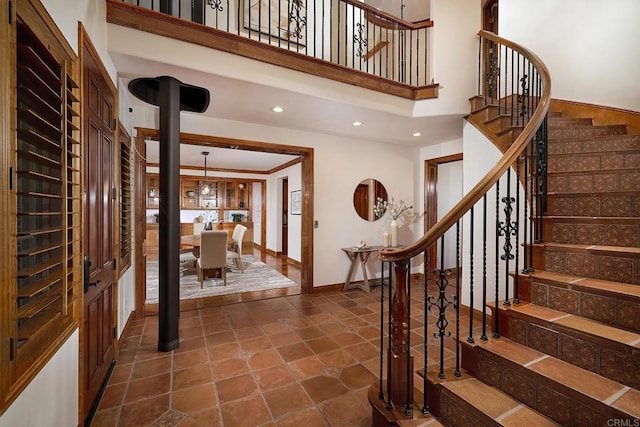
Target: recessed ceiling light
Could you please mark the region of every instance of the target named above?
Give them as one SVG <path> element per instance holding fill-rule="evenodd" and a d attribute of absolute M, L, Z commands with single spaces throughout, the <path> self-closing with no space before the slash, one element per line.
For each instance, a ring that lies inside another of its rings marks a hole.
<path fill-rule="evenodd" d="M 362 124 L 362 122 L 358 121 L 354 121 L 352 124 L 352 125 L 358 127 L 356 126 L 361 126 Z"/>
<path fill-rule="evenodd" d="M 412 134 L 414 135 L 412 136 L 417 137 L 422 136 L 422 133 L 418 132 L 416 132 Z"/>
<path fill-rule="evenodd" d="M 279 106 L 276 106 L 272 108 L 272 112 L 273 111 L 277 113 L 280 113 L 284 111 L 284 109 L 283 108 Z"/>

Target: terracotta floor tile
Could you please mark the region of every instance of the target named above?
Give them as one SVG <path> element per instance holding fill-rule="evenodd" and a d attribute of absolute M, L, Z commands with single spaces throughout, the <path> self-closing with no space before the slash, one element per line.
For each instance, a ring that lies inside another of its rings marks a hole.
<path fill-rule="evenodd" d="M 258 392 L 258 387 L 252 375 L 248 374 L 243 375 L 219 381 L 217 383 L 218 398 L 221 404 L 223 404 L 247 397 Z"/>
<path fill-rule="evenodd" d="M 278 419 L 277 424 L 278 427 L 326 427 L 325 419 L 316 406 L 305 409 L 289 414 Z"/>
<path fill-rule="evenodd" d="M 118 422 L 118 425 L 123 426 L 147 426 L 151 424 L 169 410 L 169 405 L 170 397 L 168 393 L 163 395 L 124 405 L 120 414 Z"/>
<path fill-rule="evenodd" d="M 348 392 L 348 390 L 338 379 L 321 375 L 304 381 L 303 380 L 302 385 L 313 401 L 317 404 L 340 395 Z"/>
<path fill-rule="evenodd" d="M 200 349 L 192 351 L 181 353 L 174 354 L 173 361 L 173 371 L 184 369 L 191 366 L 209 362 L 209 354 L 205 348 L 200 348 Z"/>
<path fill-rule="evenodd" d="M 311 349 L 314 353 L 318 354 L 338 349 L 340 346 L 334 341 L 330 338 L 325 336 L 320 338 L 312 339 L 307 340 L 306 343 Z"/>
<path fill-rule="evenodd" d="M 316 356 L 306 357 L 307 358 L 298 359 L 288 363 L 289 366 L 298 379 L 302 380 L 314 377 L 320 375 L 325 367 L 325 364 L 316 357 Z"/>
<path fill-rule="evenodd" d="M 212 408 L 209 408 L 199 412 L 186 415 L 184 419 L 180 422 L 179 427 L 200 427 L 204 426 L 211 427 L 221 427 L 222 423 L 220 415 L 220 410 L 217 406 Z"/>
<path fill-rule="evenodd" d="M 225 345 L 229 343 L 233 343 L 237 340 L 234 334 L 231 330 L 227 331 L 204 336 L 205 337 L 207 344 L 210 348 L 216 346 Z"/>
<path fill-rule="evenodd" d="M 158 375 L 131 381 L 127 390 L 124 402 L 129 403 L 166 393 L 168 393 L 170 389 L 171 373 L 165 373 Z"/>
<path fill-rule="evenodd" d="M 371 373 L 368 369 L 359 364 L 342 369 L 340 379 L 350 390 L 354 390 L 369 386 L 377 381 L 377 377 Z"/>
<path fill-rule="evenodd" d="M 627 331 L 610 326 L 585 318 L 575 316 L 571 316 L 566 318 L 555 321 L 555 323 L 587 333 L 602 337 L 625 344 L 629 344 L 634 343 L 640 339 L 640 334 Z"/>
<path fill-rule="evenodd" d="M 132 369 L 133 371 L 134 364 L 122 364 L 124 365 L 117 364 L 114 368 L 112 373 L 109 379 L 109 385 L 113 385 L 129 381 L 130 380 Z"/>
<path fill-rule="evenodd" d="M 296 378 L 287 365 L 281 365 L 269 368 L 253 373 L 261 390 L 266 391 L 286 385 L 296 381 Z"/>
<path fill-rule="evenodd" d="M 249 372 L 249 368 L 245 360 L 238 359 L 233 358 L 213 363 L 214 369 L 214 376 L 216 380 L 218 380 L 235 376 Z"/>
<path fill-rule="evenodd" d="M 257 352 L 268 349 L 273 347 L 271 343 L 268 338 L 264 336 L 260 336 L 260 337 L 248 339 L 245 339 L 239 342 L 242 349 L 251 352 Z"/>
<path fill-rule="evenodd" d="M 313 353 L 309 347 L 305 344 L 301 342 L 301 343 L 292 344 L 284 347 L 279 347 L 278 350 L 285 361 L 288 362 L 306 357 L 312 355 Z"/>
<path fill-rule="evenodd" d="M 266 335 L 270 335 L 282 333 L 286 332 L 290 332 L 290 330 L 286 323 L 284 322 L 275 321 L 267 324 L 260 325 L 261 328 Z"/>
<path fill-rule="evenodd" d="M 196 326 L 192 327 L 186 328 L 181 328 L 179 331 L 179 335 L 181 339 L 186 339 L 190 338 L 199 337 L 203 335 L 203 330 L 202 326 Z"/>
<path fill-rule="evenodd" d="M 367 360 L 375 358 L 377 360 L 380 355 L 379 349 L 375 346 L 367 342 L 363 342 L 346 348 L 347 351 L 358 361 L 363 362 Z"/>
<path fill-rule="evenodd" d="M 331 335 L 331 338 L 339 345 L 344 347 L 364 342 L 363 338 L 362 338 L 355 333 L 342 332 L 342 333 Z"/>
<path fill-rule="evenodd" d="M 356 398 L 351 395 L 347 394 L 324 402 L 319 405 L 320 410 L 329 421 L 330 425 L 334 427 L 342 427 L 346 426 L 353 427 L 367 427 L 371 425 L 371 409 L 365 409 Z"/>
<path fill-rule="evenodd" d="M 202 326 L 201 320 L 199 315 L 197 311 L 193 310 L 194 311 L 185 311 L 184 314 L 181 314 L 179 320 L 179 330 L 195 327 L 199 327 Z"/>
<path fill-rule="evenodd" d="M 271 412 L 274 417 L 278 418 L 282 416 L 308 407 L 313 404 L 302 387 L 297 382 L 278 389 L 264 393 L 264 397 Z"/>
<path fill-rule="evenodd" d="M 300 329 L 296 329 L 294 332 L 303 340 L 311 340 L 309 339 L 324 337 L 325 334 L 320 327 L 314 326 L 304 328 Z"/>
<path fill-rule="evenodd" d="M 506 427 L 519 427 L 524 426 L 547 427 L 551 427 L 558 426 L 558 424 L 552 420 L 527 407 L 523 405 L 515 411 L 507 416 L 500 418 L 500 424 Z"/>
<path fill-rule="evenodd" d="M 173 376 L 173 383 L 172 387 L 174 391 L 194 386 L 200 384 L 212 382 L 213 380 L 209 363 L 205 363 L 198 365 L 192 366 L 185 369 L 174 371 Z"/>
<path fill-rule="evenodd" d="M 264 335 L 263 331 L 258 327 L 257 326 L 254 326 L 245 328 L 238 329 L 234 329 L 234 331 L 236 335 L 237 340 L 242 340 L 250 338 L 252 338 Z"/>
<path fill-rule="evenodd" d="M 205 335 L 209 335 L 218 333 L 227 332 L 232 330 L 231 326 L 226 319 L 220 320 L 215 320 L 211 319 L 211 320 L 203 325 L 203 330 Z"/>
<path fill-rule="evenodd" d="M 241 351 L 240 345 L 236 343 L 228 343 L 230 344 L 217 346 L 215 347 L 209 348 L 209 356 L 211 361 L 215 363 L 216 362 L 232 358 L 239 352 Z"/>
<path fill-rule="evenodd" d="M 487 347 L 491 351 L 503 356 L 521 365 L 524 365 L 545 356 L 545 354 L 537 350 L 519 344 L 510 340 L 491 340 L 486 343 L 482 340 L 478 340 L 478 344 L 483 347 Z"/>
<path fill-rule="evenodd" d="M 242 427 L 254 427 L 271 421 L 271 417 L 263 398 L 260 394 L 248 398 L 225 404 L 220 407 L 222 414 L 223 421 L 225 426 Z"/>
<path fill-rule="evenodd" d="M 173 392 L 171 404 L 172 409 L 185 413 L 192 413 L 217 405 L 217 400 L 215 386 L 212 382 L 191 387 L 186 388 Z"/>
<path fill-rule="evenodd" d="M 118 418 L 121 408 L 120 406 L 113 408 L 102 410 L 97 411 L 93 418 L 91 422 L 91 427 L 117 427 Z"/>
<path fill-rule="evenodd" d="M 470 380 L 456 381 L 446 383 L 445 387 L 479 409 L 486 414 L 495 419 L 495 418 L 508 412 L 517 407 L 521 403 L 476 379 L 468 379 Z"/>
<path fill-rule="evenodd" d="M 131 379 L 134 380 L 149 377 L 171 371 L 171 355 L 167 354 L 166 356 L 148 360 L 144 360 L 140 362 L 136 362 L 133 366 L 133 370 L 131 374 Z"/>
<path fill-rule="evenodd" d="M 339 349 L 331 352 L 323 353 L 318 356 L 321 361 L 328 365 L 338 368 L 343 368 L 355 364 L 355 360 L 347 351 L 343 349 Z"/>
<path fill-rule="evenodd" d="M 252 370 L 257 371 L 267 368 L 275 366 L 284 364 L 284 361 L 277 350 L 272 348 L 261 352 L 255 353 L 247 362 Z"/>
<path fill-rule="evenodd" d="M 102 410 L 122 406 L 123 398 L 125 394 L 128 383 L 122 383 L 120 384 L 107 386 L 101 398 L 98 408 L 98 410 Z"/>
<path fill-rule="evenodd" d="M 286 331 L 288 332 L 283 332 L 274 334 L 268 336 L 269 339 L 275 347 L 282 347 L 294 344 L 295 343 L 302 342 L 298 335 L 290 331 Z"/>

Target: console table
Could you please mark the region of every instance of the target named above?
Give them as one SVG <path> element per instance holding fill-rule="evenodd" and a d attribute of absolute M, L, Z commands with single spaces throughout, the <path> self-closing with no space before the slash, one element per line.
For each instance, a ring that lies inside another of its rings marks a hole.
<path fill-rule="evenodd" d="M 384 247 L 380 246 L 371 246 L 366 248 L 360 249 L 355 247 L 343 248 L 342 249 L 352 262 L 345 280 L 343 291 L 345 291 L 354 288 L 359 288 L 367 292 L 370 292 L 370 287 L 367 274 L 366 264 L 369 259 L 371 254 L 378 251 Z M 353 275 L 357 267 L 358 263 L 361 265 L 363 276 L 363 283 L 351 283 Z"/>

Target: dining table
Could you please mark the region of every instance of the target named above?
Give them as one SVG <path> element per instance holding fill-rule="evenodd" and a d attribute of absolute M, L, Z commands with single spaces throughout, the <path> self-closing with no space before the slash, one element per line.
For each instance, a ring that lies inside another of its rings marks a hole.
<path fill-rule="evenodd" d="M 195 257 L 198 258 L 200 254 L 200 250 L 201 242 L 200 234 L 193 234 L 191 235 L 185 235 L 181 237 L 181 242 L 182 248 L 186 248 L 190 247 Z M 228 247 L 232 250 L 235 245 L 235 241 L 232 238 L 228 232 L 227 243 Z"/>

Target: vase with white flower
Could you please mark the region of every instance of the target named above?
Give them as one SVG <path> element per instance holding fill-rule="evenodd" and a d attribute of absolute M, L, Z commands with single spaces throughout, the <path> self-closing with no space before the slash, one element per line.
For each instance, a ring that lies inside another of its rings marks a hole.
<path fill-rule="evenodd" d="M 379 197 L 376 201 L 374 208 L 374 212 L 377 216 L 379 211 L 381 212 L 380 217 L 388 212 L 391 217 L 390 230 L 390 244 L 393 248 L 398 246 L 398 233 L 399 227 L 398 220 L 402 219 L 404 223 L 407 222 L 407 216 L 413 217 L 413 211 L 412 213 L 413 206 L 407 204 L 402 200 L 396 202 L 393 196 L 388 202 Z"/>

